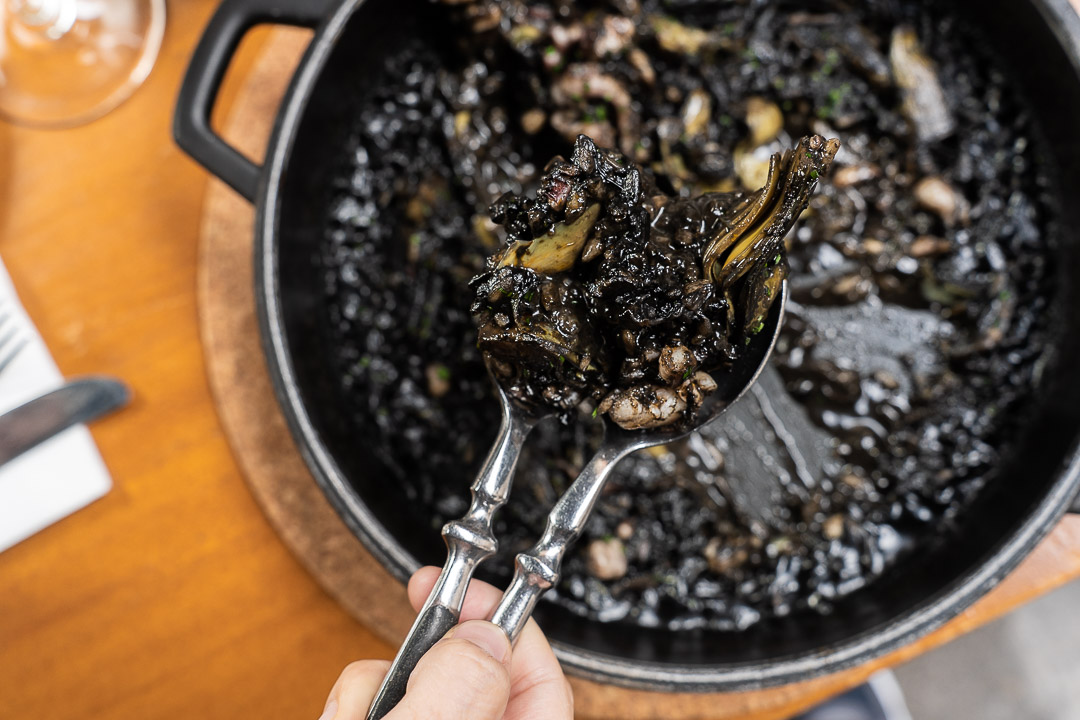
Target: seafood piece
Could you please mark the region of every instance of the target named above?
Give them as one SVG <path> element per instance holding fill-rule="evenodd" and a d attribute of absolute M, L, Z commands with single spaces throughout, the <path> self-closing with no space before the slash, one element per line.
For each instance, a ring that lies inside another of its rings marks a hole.
<path fill-rule="evenodd" d="M 903 92 L 902 111 L 914 127 L 919 140 L 926 142 L 941 140 L 954 132 L 956 123 L 948 104 L 933 62 L 924 54 L 914 29 L 903 26 L 895 29 L 892 36 L 889 56 L 894 79 Z"/>

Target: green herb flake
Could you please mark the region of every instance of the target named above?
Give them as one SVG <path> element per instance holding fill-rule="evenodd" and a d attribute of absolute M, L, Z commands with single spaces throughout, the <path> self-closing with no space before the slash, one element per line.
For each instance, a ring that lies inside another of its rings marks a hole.
<path fill-rule="evenodd" d="M 599 408 L 597 406 L 592 412 L 591 416 L 592 418 L 596 418 L 599 412 Z"/>
<path fill-rule="evenodd" d="M 553 45 L 548 45 L 544 50 L 544 54 L 547 56 L 553 56 L 558 54 L 558 49 Z"/>
<path fill-rule="evenodd" d="M 812 179 L 816 180 L 819 178 L 819 174 L 817 170 L 816 169 L 812 169 L 809 174 Z"/>
<path fill-rule="evenodd" d="M 840 54 L 836 49 L 832 48 L 827 51 L 824 62 L 819 73 L 824 76 L 828 76 L 832 74 L 839 65 L 841 60 Z"/>
<path fill-rule="evenodd" d="M 826 97 L 826 104 L 817 110 L 817 114 L 820 118 L 825 119 L 833 117 L 846 96 L 852 91 L 852 87 L 850 83 L 844 83 L 829 90 Z"/>
<path fill-rule="evenodd" d="M 444 381 L 448 381 L 451 377 L 451 372 L 447 366 L 441 364 L 436 367 L 436 374 L 439 379 Z"/>

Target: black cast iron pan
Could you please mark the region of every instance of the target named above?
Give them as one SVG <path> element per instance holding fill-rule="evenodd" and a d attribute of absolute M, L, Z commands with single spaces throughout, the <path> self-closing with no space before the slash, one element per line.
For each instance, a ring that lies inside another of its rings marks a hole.
<path fill-rule="evenodd" d="M 391 572 L 403 581 L 419 564 L 443 559 L 438 535 L 409 515 L 400 489 L 386 482 L 378 460 L 352 428 L 336 387 L 327 335 L 320 323 L 321 286 L 317 258 L 330 172 L 381 59 L 418 33 L 438 47 L 441 30 L 438 6 L 417 0 L 226 0 L 212 19 L 194 55 L 179 97 L 175 122 L 176 140 L 188 153 L 256 205 L 255 257 L 258 311 L 266 357 L 280 404 L 314 477 L 350 528 Z M 1054 320 L 1058 337 L 1036 401 L 1038 410 L 1020 438 L 999 479 L 984 491 L 957 535 L 916 550 L 879 581 L 841 601 L 831 616 L 794 616 L 759 624 L 742 633 L 674 632 L 591 622 L 547 603 L 535 612 L 569 671 L 600 681 L 647 689 L 688 690 L 738 690 L 797 681 L 858 664 L 909 642 L 947 621 L 995 586 L 1058 521 L 1080 488 L 1080 283 L 1080 204 L 1074 201 L 1080 190 L 1080 21 L 1065 0 L 963 0 L 957 9 L 982 25 L 1022 83 L 1056 152 L 1065 226 Z M 298 25 L 316 29 L 279 111 L 263 167 L 256 166 L 227 145 L 209 127 L 209 117 L 223 74 L 244 33 L 259 22 Z"/>

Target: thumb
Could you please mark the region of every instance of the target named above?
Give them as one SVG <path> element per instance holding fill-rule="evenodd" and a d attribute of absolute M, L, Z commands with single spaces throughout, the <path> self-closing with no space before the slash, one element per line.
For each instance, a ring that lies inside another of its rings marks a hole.
<path fill-rule="evenodd" d="M 509 666 L 511 651 L 509 639 L 503 630 L 490 622 L 474 620 L 455 627 L 419 660 L 409 680 L 405 696 L 388 718 L 422 718 L 433 720 L 500 720 L 508 702 L 510 688 Z"/>

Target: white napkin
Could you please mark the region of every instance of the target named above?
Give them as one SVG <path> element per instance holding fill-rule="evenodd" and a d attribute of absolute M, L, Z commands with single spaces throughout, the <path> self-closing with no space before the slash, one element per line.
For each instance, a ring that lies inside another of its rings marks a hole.
<path fill-rule="evenodd" d="M 111 479 L 89 432 L 83 425 L 71 428 L 0 467 L 0 552 L 106 494 L 111 486 Z M 0 326 L 0 338 L 14 328 L 18 342 L 25 339 L 25 344 L 11 363 L 0 372 L 0 414 L 61 385 L 63 380 L 47 348 L 20 304 L 7 272 L 0 262 L 0 316 L 8 316 Z M 6 357 L 9 344 L 0 349 L 0 359 Z"/>

